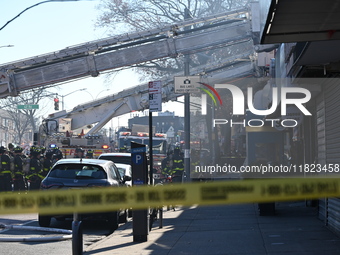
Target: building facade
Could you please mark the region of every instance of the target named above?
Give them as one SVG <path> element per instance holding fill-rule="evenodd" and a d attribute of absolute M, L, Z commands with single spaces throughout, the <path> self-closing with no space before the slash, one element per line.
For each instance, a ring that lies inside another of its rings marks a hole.
<path fill-rule="evenodd" d="M 259 40 L 262 45 L 277 44 L 275 59 L 276 75 L 274 84 L 278 87 L 301 87 L 311 91 L 311 98 L 305 106 L 311 111 L 311 116 L 303 118 L 301 125 L 292 135 L 292 141 L 296 145 L 298 164 L 318 164 L 325 167 L 326 176 L 332 176 L 329 170 L 334 166 L 339 166 L 340 162 L 340 99 L 340 50 L 339 45 L 340 36 L 338 32 L 340 27 L 338 14 L 340 7 L 330 2 L 326 5 L 321 1 L 284 1 L 260 0 L 256 7 L 260 12 L 262 17 L 259 21 Z M 326 226 L 340 236 L 340 198 L 320 198 L 317 202 L 319 214 L 319 218 L 323 220 Z M 320 176 L 320 173 L 315 173 L 316 177 Z"/>
<path fill-rule="evenodd" d="M 32 129 L 26 127 L 23 135 L 21 141 L 19 141 L 19 138 L 17 134 L 16 126 L 15 122 L 11 116 L 6 110 L 0 109 L 0 146 L 8 147 L 8 144 L 11 143 L 18 145 L 28 145 L 33 143 L 33 133 Z"/>

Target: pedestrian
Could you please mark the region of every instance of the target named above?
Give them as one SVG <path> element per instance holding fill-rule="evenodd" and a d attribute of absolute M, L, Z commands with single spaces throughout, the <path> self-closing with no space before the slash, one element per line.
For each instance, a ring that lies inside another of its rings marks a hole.
<path fill-rule="evenodd" d="M 19 146 L 18 146 L 13 149 L 14 155 L 14 171 L 13 186 L 13 191 L 26 192 L 27 190 L 25 178 L 25 174 L 23 170 L 23 160 L 24 156 L 22 152 L 23 150 L 24 149 Z"/>

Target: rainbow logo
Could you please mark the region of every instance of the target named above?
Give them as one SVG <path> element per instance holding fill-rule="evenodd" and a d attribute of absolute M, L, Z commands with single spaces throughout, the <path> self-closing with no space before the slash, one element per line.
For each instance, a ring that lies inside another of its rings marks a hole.
<path fill-rule="evenodd" d="M 202 94 L 201 100 L 202 98 L 202 104 L 201 113 L 202 115 L 206 115 L 207 111 L 207 99 L 206 95 L 209 95 L 212 100 L 213 101 L 215 106 L 217 107 L 217 102 L 216 98 L 217 98 L 220 104 L 221 105 L 222 105 L 222 101 L 220 96 L 216 90 L 216 89 L 211 86 L 211 85 L 201 82 L 197 82 L 200 84 L 206 87 L 200 88 L 202 87 L 199 87 L 197 88 L 204 92 L 207 94 Z"/>

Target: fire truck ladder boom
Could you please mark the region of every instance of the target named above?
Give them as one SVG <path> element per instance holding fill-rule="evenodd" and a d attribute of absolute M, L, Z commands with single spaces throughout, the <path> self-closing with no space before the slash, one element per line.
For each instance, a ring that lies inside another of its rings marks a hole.
<path fill-rule="evenodd" d="M 118 93 L 114 94 L 81 104 L 75 107 L 71 110 L 65 110 L 53 113 L 48 116 L 48 120 L 56 120 L 62 118 L 72 118 L 71 131 L 88 125 L 97 123 L 92 129 L 87 132 L 86 136 L 97 133 L 99 130 L 113 118 L 134 111 L 140 111 L 148 108 L 149 101 L 148 84 L 142 84 L 122 91 Z M 196 75 L 200 74 L 211 82 L 215 83 L 226 78 L 239 77 L 245 76 L 253 73 L 254 70 L 253 63 L 245 60 L 241 58 L 251 55 L 251 48 L 244 52 L 244 53 L 230 58 L 222 65 L 198 68 L 192 69 L 192 75 Z M 162 102 L 174 101 L 181 95 L 174 92 L 174 84 L 173 77 L 162 79 L 163 84 L 162 91 Z"/>
<path fill-rule="evenodd" d="M 101 72 L 138 64 L 156 59 L 172 57 L 176 57 L 180 54 L 190 54 L 217 47 L 221 47 L 232 43 L 236 41 L 239 43 L 251 40 L 251 33 L 250 22 L 247 15 L 249 10 L 245 9 L 242 9 L 202 18 L 189 20 L 172 25 L 170 25 L 148 31 L 118 36 L 90 42 L 70 47 L 59 51 L 6 64 L 0 66 L 0 98 L 11 96 L 16 96 L 21 92 L 39 87 L 48 87 L 82 78 L 91 76 L 96 77 Z M 189 30 L 182 30 L 186 26 L 190 26 Z"/>

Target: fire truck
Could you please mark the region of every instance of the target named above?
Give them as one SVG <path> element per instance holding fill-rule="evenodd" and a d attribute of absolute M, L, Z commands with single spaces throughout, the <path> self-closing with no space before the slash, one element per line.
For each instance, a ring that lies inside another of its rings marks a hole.
<path fill-rule="evenodd" d="M 89 130 L 92 125 L 89 125 L 80 129 L 73 130 L 71 125 L 72 121 L 72 118 L 60 118 L 55 120 L 53 119 L 45 119 L 40 127 L 38 139 L 39 144 L 44 146 L 48 148 L 53 148 L 58 147 L 66 158 L 71 158 L 75 156 L 75 152 L 77 148 L 82 148 L 85 155 L 91 151 L 95 159 L 101 154 L 111 151 L 109 138 L 101 134 L 93 135 L 87 135 Z"/>
<path fill-rule="evenodd" d="M 119 132 L 118 137 L 118 147 L 121 151 L 125 151 L 130 152 L 131 146 L 131 141 L 138 143 L 147 145 L 149 151 L 149 140 L 150 142 L 149 132 L 147 132 L 148 126 L 134 124 L 131 130 Z M 157 171 L 160 170 L 162 160 L 166 157 L 167 148 L 168 148 L 167 138 L 166 134 L 162 133 L 157 133 L 153 132 L 152 139 L 153 164 L 153 166 Z"/>

